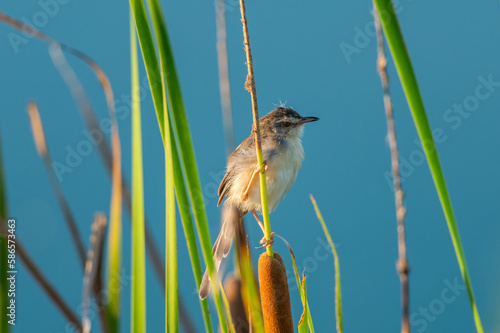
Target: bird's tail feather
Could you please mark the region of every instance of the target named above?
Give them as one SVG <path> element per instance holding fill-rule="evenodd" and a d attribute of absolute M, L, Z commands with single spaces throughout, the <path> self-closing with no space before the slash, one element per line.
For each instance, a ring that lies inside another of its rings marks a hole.
<path fill-rule="evenodd" d="M 224 207 L 223 217 L 223 221 L 220 232 L 214 244 L 212 251 L 216 272 L 218 272 L 222 259 L 228 255 L 231 247 L 236 223 L 238 223 L 239 215 L 237 209 L 229 205 Z M 210 278 L 207 270 L 206 269 L 199 290 L 199 296 L 202 300 L 206 298 L 210 290 Z"/>

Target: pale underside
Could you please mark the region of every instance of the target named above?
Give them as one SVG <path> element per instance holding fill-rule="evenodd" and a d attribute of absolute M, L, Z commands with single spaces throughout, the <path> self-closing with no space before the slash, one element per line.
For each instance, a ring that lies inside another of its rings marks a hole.
<path fill-rule="evenodd" d="M 263 157 L 267 164 L 268 168 L 266 172 L 266 182 L 269 211 L 273 211 L 282 199 L 289 191 L 295 180 L 304 158 L 304 151 L 301 143 L 302 125 L 296 129 L 297 133 L 287 138 L 286 143 L 276 141 L 274 145 L 268 145 L 263 148 Z M 252 145 L 246 149 L 254 150 L 238 156 L 236 163 L 229 163 L 228 168 L 228 173 L 226 176 L 230 178 L 231 185 L 224 194 L 227 196 L 226 200 L 226 204 L 232 204 L 243 214 L 250 211 L 261 212 L 262 208 L 261 203 L 259 175 L 256 175 L 252 183 L 246 200 L 242 201 L 241 197 L 250 181 L 254 171 L 257 167 L 257 160 L 254 151 L 256 146 Z M 286 149 L 279 149 L 278 145 L 287 144 Z"/>

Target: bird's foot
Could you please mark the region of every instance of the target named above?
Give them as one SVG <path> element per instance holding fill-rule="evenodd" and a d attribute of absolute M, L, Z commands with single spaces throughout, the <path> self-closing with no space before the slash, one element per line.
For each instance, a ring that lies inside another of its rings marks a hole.
<path fill-rule="evenodd" d="M 263 173 L 264 175 L 267 171 L 269 167 L 268 166 L 266 161 L 262 161 L 264 162 L 260 165 L 257 165 L 257 166 L 254 172 L 256 173 L 260 173 L 262 170 L 263 169 L 264 169 Z"/>
<path fill-rule="evenodd" d="M 265 160 L 262 164 L 263 165 L 258 165 L 255 169 L 249 182 L 244 192 L 242 193 L 241 198 L 242 201 L 246 201 L 248 197 L 250 190 L 252 184 L 254 180 L 256 175 L 262 171 L 264 168 L 264 173 L 268 170 L 268 166 Z"/>
<path fill-rule="evenodd" d="M 259 249 L 268 247 L 273 245 L 274 243 L 274 236 L 275 232 L 271 232 L 269 235 L 265 236 L 261 239 L 259 243 L 263 245 L 255 248 L 258 249 Z M 266 238 L 269 237 L 269 239 Z"/>

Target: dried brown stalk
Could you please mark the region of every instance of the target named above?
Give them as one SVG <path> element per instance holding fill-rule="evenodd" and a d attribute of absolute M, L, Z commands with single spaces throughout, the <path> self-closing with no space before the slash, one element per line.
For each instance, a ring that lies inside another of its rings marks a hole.
<path fill-rule="evenodd" d="M 59 183 L 56 175 L 52 166 L 52 162 L 46 142 L 43 126 L 37 105 L 35 102 L 30 102 L 27 107 L 30 120 L 35 143 L 38 152 L 44 164 L 54 194 L 63 214 L 72 238 L 77 250 L 80 261 L 83 269 L 85 263 L 85 247 L 78 229 L 73 215 Z"/>
<path fill-rule="evenodd" d="M 16 29 L 20 30 L 40 39 L 51 45 L 56 49 L 59 48 L 64 51 L 72 54 L 80 59 L 90 66 L 95 73 L 105 93 L 108 107 L 111 115 L 115 114 L 114 109 L 114 101 L 113 94 L 109 80 L 104 72 L 96 62 L 82 52 L 67 45 L 58 42 L 49 36 L 7 15 L 0 11 L 0 20 L 10 25 Z M 165 271 L 161 257 L 149 230 L 147 221 L 145 221 L 146 227 L 145 233 L 147 253 L 152 261 L 155 272 L 161 286 L 165 289 Z M 103 137 L 105 136 L 100 128 L 91 104 L 84 91 L 79 90 L 75 96 L 76 100 L 88 127 L 91 132 L 97 132 Z M 112 154 L 106 140 L 101 140 L 97 145 L 100 155 L 104 162 L 108 174 L 112 175 Z M 179 308 L 180 320 L 187 332 L 194 332 L 191 320 L 180 298 L 179 301 Z M 129 216 L 131 212 L 131 194 L 124 178 L 121 177 L 123 196 Z"/>
<path fill-rule="evenodd" d="M 235 148 L 233 125 L 233 120 L 231 100 L 228 63 L 227 44 L 226 22 L 225 15 L 225 0 L 216 0 L 216 19 L 217 41 L 217 51 L 219 75 L 219 84 L 224 128 L 226 147 L 226 155 L 229 156 Z"/>
<path fill-rule="evenodd" d="M 43 161 L 55 196 L 62 211 L 74 242 L 81 262 L 82 269 L 85 269 L 86 256 L 85 253 L 85 248 L 79 232 L 72 212 L 57 179 L 57 177 L 52 167 L 52 160 L 49 153 L 49 149 L 47 145 L 42 122 L 37 104 L 31 101 L 28 105 L 28 111 L 35 143 L 38 152 Z M 104 312 L 102 304 L 99 304 L 99 314 L 101 325 L 104 332 L 107 332 L 106 318 Z M 92 285 L 96 296 L 98 295 L 102 288 L 102 282 L 99 274 Z"/>
<path fill-rule="evenodd" d="M 25 249 L 18 236 L 16 238 L 16 253 L 22 261 L 27 269 L 33 276 L 36 281 L 40 284 L 42 290 L 44 290 L 49 297 L 59 309 L 71 324 L 73 324 L 76 329 L 81 332 L 82 328 L 78 316 L 74 313 L 66 302 L 58 292 L 52 285 L 38 267 Z M 0 231 L 6 238 L 8 233 L 7 229 L 7 225 L 3 219 L 0 223 Z"/>
<path fill-rule="evenodd" d="M 107 222 L 106 216 L 102 213 L 97 213 L 92 224 L 92 233 L 90 239 L 90 247 L 85 265 L 84 285 L 82 298 L 83 302 L 82 317 L 82 321 L 83 333 L 90 333 L 91 323 L 89 315 L 89 308 L 91 292 L 93 288 L 97 297 L 98 297 L 100 290 L 93 287 L 97 286 L 97 282 L 100 277 L 101 266 L 103 249 Z M 104 317 L 104 310 L 102 302 L 98 299 L 99 314 Z M 104 332 L 108 331 L 108 326 L 103 324 L 102 327 Z"/>
<path fill-rule="evenodd" d="M 399 152 L 398 152 L 393 115 L 393 109 L 390 97 L 387 70 L 386 72 L 387 60 L 385 56 L 383 37 L 378 13 L 374 4 L 374 13 L 375 25 L 377 33 L 377 47 L 378 53 L 377 66 L 379 74 L 381 78 L 384 95 L 384 102 L 388 131 L 388 138 L 391 155 L 391 166 L 393 177 L 397 223 L 398 247 L 399 257 L 397 263 L 397 269 L 400 279 L 401 284 L 402 310 L 402 316 L 401 333 L 410 333 L 409 318 L 409 290 L 408 285 L 409 265 L 407 260 L 406 251 L 405 229 L 404 220 L 406 210 L 403 203 L 404 195 L 401 185 L 401 180 L 399 170 Z"/>

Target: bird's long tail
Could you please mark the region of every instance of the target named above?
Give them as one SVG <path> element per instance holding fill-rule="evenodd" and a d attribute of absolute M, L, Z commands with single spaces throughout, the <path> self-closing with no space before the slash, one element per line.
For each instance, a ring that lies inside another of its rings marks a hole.
<path fill-rule="evenodd" d="M 216 271 L 218 272 L 222 259 L 228 255 L 231 247 L 236 224 L 239 220 L 239 214 L 236 208 L 228 205 L 224 207 L 223 217 L 223 221 L 220 232 L 214 244 L 212 251 Z M 206 298 L 210 290 L 210 278 L 207 270 L 206 269 L 199 290 L 199 296 L 202 300 Z"/>

